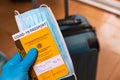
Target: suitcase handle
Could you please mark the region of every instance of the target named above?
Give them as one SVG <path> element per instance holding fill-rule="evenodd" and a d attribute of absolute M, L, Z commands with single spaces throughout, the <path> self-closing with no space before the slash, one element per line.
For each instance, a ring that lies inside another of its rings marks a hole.
<path fill-rule="evenodd" d="M 65 19 L 61 20 L 58 20 L 59 27 L 60 26 L 66 26 L 73 25 L 77 25 L 81 23 L 81 20 L 79 19 Z"/>

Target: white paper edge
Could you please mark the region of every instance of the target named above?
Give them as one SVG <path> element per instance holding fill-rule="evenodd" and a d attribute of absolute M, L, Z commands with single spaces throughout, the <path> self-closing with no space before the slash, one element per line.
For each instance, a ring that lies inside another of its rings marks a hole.
<path fill-rule="evenodd" d="M 107 6 L 103 4 L 90 0 L 78 0 L 78 1 L 91 5 L 96 7 L 99 8 L 103 9 L 110 12 L 120 16 L 120 10 L 117 9 L 109 6 Z"/>

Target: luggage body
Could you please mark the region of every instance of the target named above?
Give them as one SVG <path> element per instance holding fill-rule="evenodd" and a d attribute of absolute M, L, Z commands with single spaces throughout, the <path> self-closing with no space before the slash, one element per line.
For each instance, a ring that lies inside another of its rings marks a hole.
<path fill-rule="evenodd" d="M 98 54 L 99 50 L 99 46 L 95 31 L 94 31 L 93 27 L 89 24 L 85 17 L 84 17 L 80 15 L 71 15 L 73 16 L 68 16 L 66 19 L 60 20 L 58 22 L 59 25 L 62 33 L 64 37 L 65 41 L 67 45 L 67 47 L 71 56 L 73 63 L 76 75 L 78 80 L 95 80 L 97 65 Z M 74 80 L 74 76 L 70 77 L 72 78 L 64 79 L 65 80 Z"/>

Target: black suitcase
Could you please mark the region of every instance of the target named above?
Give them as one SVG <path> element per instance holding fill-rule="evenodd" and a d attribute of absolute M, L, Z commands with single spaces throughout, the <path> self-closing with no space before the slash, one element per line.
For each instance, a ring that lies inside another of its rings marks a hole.
<path fill-rule="evenodd" d="M 95 80 L 96 72 L 97 65 L 97 61 L 99 49 L 98 41 L 96 35 L 95 31 L 94 30 L 83 16 L 79 15 L 72 15 L 74 16 L 69 16 L 68 20 L 71 19 L 79 19 L 82 21 L 78 24 L 70 25 L 66 26 L 68 25 L 61 25 L 60 28 L 62 32 L 66 43 L 70 54 L 72 59 L 75 70 L 78 80 Z M 74 80 L 72 79 L 67 79 L 70 80 Z"/>
<path fill-rule="evenodd" d="M 96 35 L 95 30 L 93 28 L 86 19 L 86 18 L 80 15 L 76 15 L 68 16 L 68 2 L 69 1 L 65 0 L 65 10 L 66 16 L 65 14 L 65 19 L 59 20 L 58 19 L 58 23 L 60 27 L 61 31 L 63 35 L 68 48 L 70 54 L 72 59 L 76 75 L 78 80 L 95 80 L 96 76 L 97 62 L 98 59 L 99 45 Z M 71 76 L 72 77 L 70 77 L 62 80 L 74 80 L 74 76 Z"/>

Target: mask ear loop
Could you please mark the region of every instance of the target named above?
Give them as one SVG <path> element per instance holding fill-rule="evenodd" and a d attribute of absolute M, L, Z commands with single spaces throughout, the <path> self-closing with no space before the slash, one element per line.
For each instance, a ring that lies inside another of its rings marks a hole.
<path fill-rule="evenodd" d="M 14 14 L 17 15 L 21 14 L 16 10 L 14 10 Z"/>
<path fill-rule="evenodd" d="M 18 25 L 19 31 L 23 31 L 25 27 L 25 23 L 24 25 L 22 18 L 19 18 L 20 22 L 18 23 L 17 21 Z M 20 13 L 18 12 L 20 11 L 14 10 L 15 17 L 16 16 L 20 15 L 20 17 L 22 17 Z"/>
<path fill-rule="evenodd" d="M 40 8 L 43 7 L 47 7 L 47 8 L 49 7 L 45 4 L 43 4 L 39 6 Z"/>
<path fill-rule="evenodd" d="M 39 13 L 41 14 L 41 19 L 46 22 L 47 20 L 46 21 L 45 17 L 43 13 Z M 46 4 L 43 4 L 38 7 L 40 8 L 44 7 L 49 8 Z"/>
<path fill-rule="evenodd" d="M 38 8 L 37 0 L 32 0 L 33 8 Z M 45 4 L 43 4 L 39 7 L 49 7 Z"/>

